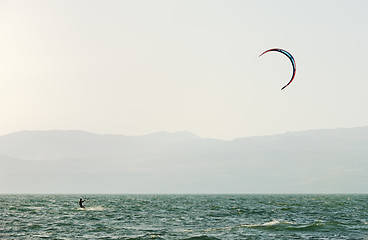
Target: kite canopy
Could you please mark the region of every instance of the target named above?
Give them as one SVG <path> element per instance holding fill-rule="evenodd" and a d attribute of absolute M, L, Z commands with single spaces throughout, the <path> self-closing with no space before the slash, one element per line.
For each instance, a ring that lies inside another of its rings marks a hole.
<path fill-rule="evenodd" d="M 287 56 L 290 60 L 292 64 L 293 70 L 292 76 L 290 81 L 283 87 L 280 89 L 282 90 L 288 86 L 293 80 L 295 76 L 296 72 L 296 65 L 295 61 L 293 57 L 290 53 L 285 50 L 277 48 L 273 48 L 275 49 L 270 49 L 264 52 L 260 55 L 259 56 L 259 57 L 268 52 L 275 51 L 280 52 Z"/>

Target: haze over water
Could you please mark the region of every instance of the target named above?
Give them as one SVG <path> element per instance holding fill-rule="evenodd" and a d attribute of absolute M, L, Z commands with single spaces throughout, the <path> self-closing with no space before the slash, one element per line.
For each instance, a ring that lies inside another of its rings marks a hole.
<path fill-rule="evenodd" d="M 87 210 L 83 210 L 78 207 L 78 200 L 80 196 L 74 195 L 0 195 L 0 213 L 2 221 L 0 227 L 0 238 L 7 239 L 268 239 L 367 239 L 368 233 L 368 195 L 303 195 L 298 195 L 94 195 L 82 196 L 90 200 L 85 205 Z"/>

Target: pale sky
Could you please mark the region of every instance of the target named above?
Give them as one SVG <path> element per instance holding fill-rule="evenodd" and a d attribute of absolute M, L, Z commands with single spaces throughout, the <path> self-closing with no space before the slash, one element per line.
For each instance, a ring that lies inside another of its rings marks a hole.
<path fill-rule="evenodd" d="M 368 126 L 368 84 L 367 69 L 368 43 L 367 16 L 368 1 L 325 0 L 307 1 L 233 1 L 229 0 L 137 1 L 60 0 L 8 1 L 0 0 L 0 108 L 1 114 L 0 135 L 22 130 L 34 130 L 69 129 L 112 134 L 139 135 L 162 131 L 189 131 L 206 138 L 230 139 L 312 129 Z M 294 81 L 284 91 L 279 90 L 290 80 L 292 70 L 290 62 L 283 54 L 274 52 L 258 57 L 265 50 L 276 47 L 285 49 L 294 55 L 298 70 Z"/>

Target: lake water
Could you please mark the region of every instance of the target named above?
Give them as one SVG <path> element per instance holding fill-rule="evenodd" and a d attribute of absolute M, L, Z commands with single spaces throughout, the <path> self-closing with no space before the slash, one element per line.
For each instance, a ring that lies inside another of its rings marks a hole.
<path fill-rule="evenodd" d="M 85 195 L 81 196 L 73 195 L 0 195 L 0 239 L 194 239 L 333 239 L 368 239 L 368 195 L 305 195 L 298 195 Z M 78 208 L 78 201 L 80 197 L 88 199 L 85 210 Z"/>

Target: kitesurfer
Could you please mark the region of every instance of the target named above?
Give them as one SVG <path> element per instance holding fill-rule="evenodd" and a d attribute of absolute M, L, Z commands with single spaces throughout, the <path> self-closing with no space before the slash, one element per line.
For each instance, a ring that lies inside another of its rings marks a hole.
<path fill-rule="evenodd" d="M 80 198 L 79 203 L 80 208 L 85 208 L 83 205 L 84 202 L 86 202 L 86 200 L 82 200 L 82 198 Z"/>

